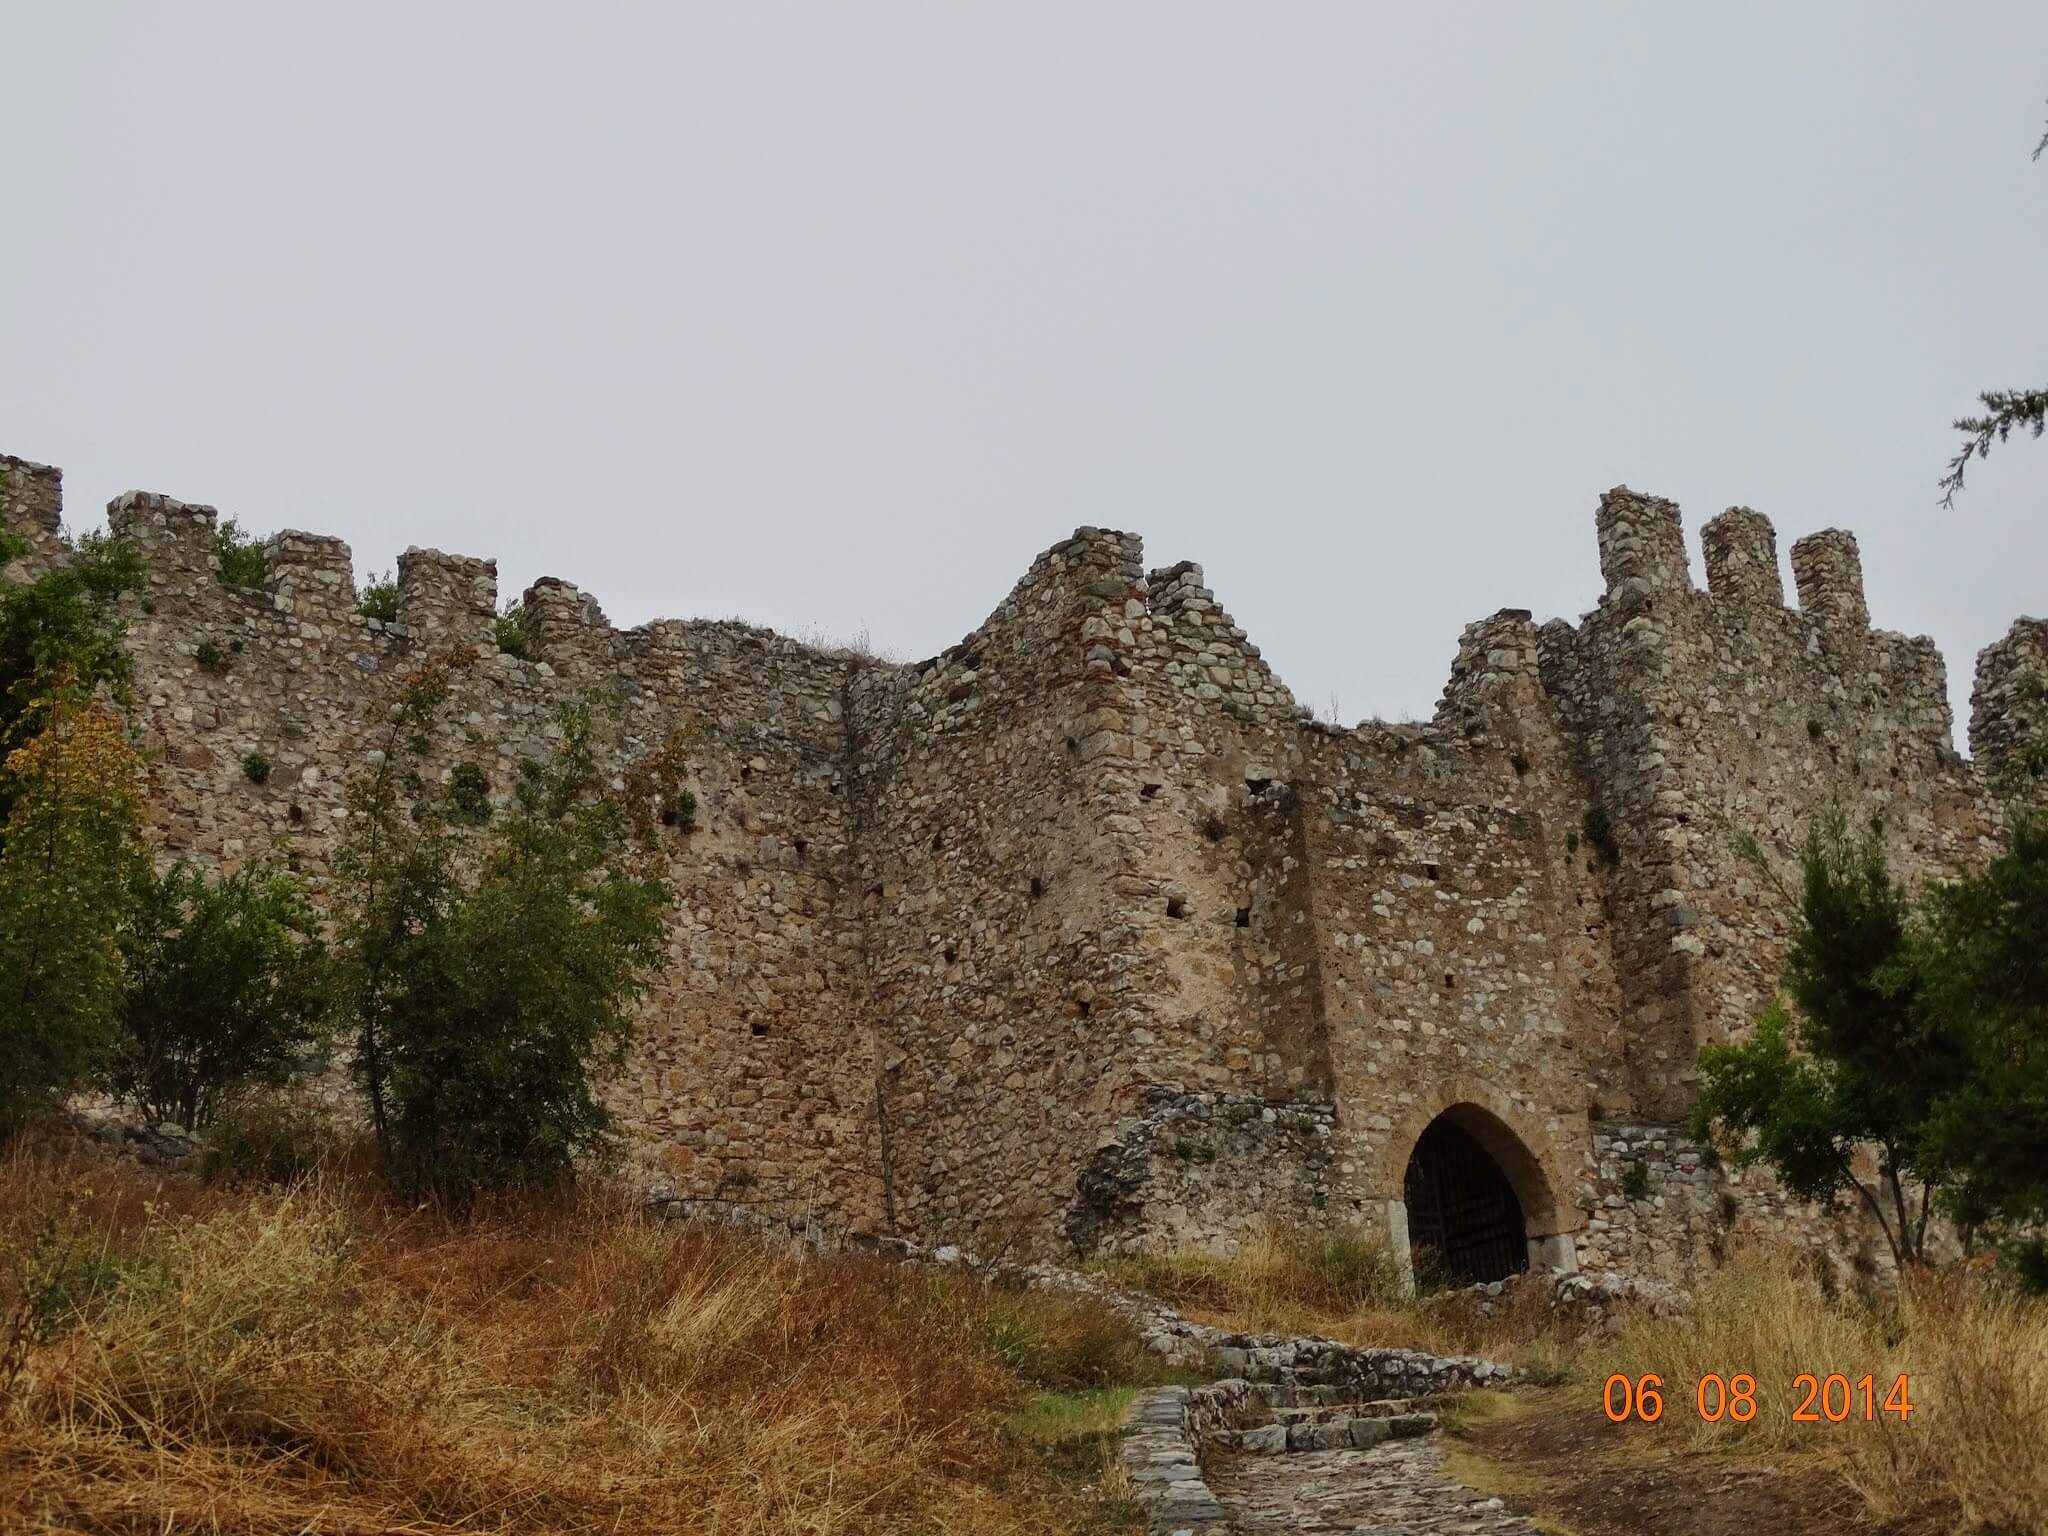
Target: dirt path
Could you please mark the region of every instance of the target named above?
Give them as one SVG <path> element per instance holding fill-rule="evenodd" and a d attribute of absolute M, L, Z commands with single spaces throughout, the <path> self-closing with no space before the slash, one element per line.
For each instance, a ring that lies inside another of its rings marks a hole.
<path fill-rule="evenodd" d="M 1455 1476 L 1496 1496 L 1555 1536 L 1872 1536 L 1928 1536 L 1951 1529 L 1947 1522 L 1872 1523 L 1854 1492 L 1817 1456 L 1790 1456 L 1770 1460 L 1684 1449 L 1651 1426 L 1610 1424 L 1575 1388 L 1498 1400 L 1498 1416 L 1469 1423 L 1445 1443 L 1446 1464 Z"/>

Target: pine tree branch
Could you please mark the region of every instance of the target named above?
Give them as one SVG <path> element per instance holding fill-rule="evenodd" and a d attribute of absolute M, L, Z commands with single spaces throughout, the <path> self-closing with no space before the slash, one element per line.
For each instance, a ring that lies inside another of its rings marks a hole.
<path fill-rule="evenodd" d="M 1944 491 L 1941 506 L 1952 510 L 1955 497 L 1964 487 L 1964 473 L 1972 458 L 1986 458 L 1994 441 L 2005 442 L 2016 429 L 2037 439 L 2048 429 L 2048 386 L 2029 390 L 1987 391 L 1978 396 L 1988 412 L 1984 416 L 1958 418 L 1952 426 L 1969 435 L 1939 484 Z"/>

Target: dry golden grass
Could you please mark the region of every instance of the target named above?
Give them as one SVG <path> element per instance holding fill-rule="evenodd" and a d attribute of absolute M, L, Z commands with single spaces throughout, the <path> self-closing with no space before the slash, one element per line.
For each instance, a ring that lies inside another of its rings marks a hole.
<path fill-rule="evenodd" d="M 1655 1372 L 1663 1378 L 1664 1425 L 1698 1445 L 1830 1457 L 1879 1518 L 1908 1517 L 1931 1510 L 1959 1510 L 1972 1527 L 2038 1536 L 2048 1532 L 2048 1303 L 2014 1295 L 1962 1270 L 1912 1276 L 1897 1296 L 1879 1300 L 1829 1299 L 1798 1263 L 1753 1253 L 1740 1255 L 1697 1285 L 1691 1309 L 1682 1317 L 1636 1316 L 1586 1359 L 1588 1381 Z M 1877 1417 L 1866 1423 L 1859 1393 L 1844 1423 L 1793 1421 L 1808 1394 L 1798 1375 L 1874 1377 Z M 1747 1425 L 1702 1422 L 1695 1407 L 1698 1384 L 1707 1373 L 1728 1377 L 1750 1373 L 1758 1384 L 1756 1417 Z M 1882 1410 L 1883 1398 L 1900 1374 L 1908 1376 L 1913 1413 L 1905 1422 Z"/>
<path fill-rule="evenodd" d="M 0 1169 L 0 1250 L 13 1281 L 0 1295 L 0 1527 L 12 1532 L 700 1532 L 739 1536 L 898 1531 L 997 1536 L 1118 1528 L 1119 1508 L 1060 1479 L 1030 1437 L 1003 1428 L 1034 1385 L 1068 1390 L 1141 1376 L 1146 1358 L 1120 1322 L 1085 1299 L 997 1293 L 967 1279 L 860 1259 L 813 1259 L 774 1244 L 647 1221 L 623 1201 L 498 1210 L 461 1224 L 392 1205 L 337 1173 L 284 1192 L 225 1193 L 161 1184 L 126 1166 L 18 1152 Z"/>
<path fill-rule="evenodd" d="M 1358 1346 L 1400 1346 L 1440 1353 L 1474 1353 L 1546 1367 L 1561 1346 L 1544 1293 L 1535 1285 L 1514 1285 L 1489 1316 L 1465 1293 L 1413 1296 L 1399 1265 L 1375 1236 L 1359 1231 L 1312 1233 L 1273 1225 L 1256 1232 L 1226 1256 L 1156 1253 L 1118 1257 L 1100 1266 L 1107 1278 L 1163 1300 L 1193 1320 L 1235 1331 L 1292 1335 L 1314 1334 Z"/>

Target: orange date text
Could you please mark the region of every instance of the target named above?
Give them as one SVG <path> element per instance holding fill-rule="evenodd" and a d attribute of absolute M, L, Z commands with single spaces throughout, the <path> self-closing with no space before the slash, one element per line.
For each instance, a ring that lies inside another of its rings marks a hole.
<path fill-rule="evenodd" d="M 1871 1373 L 1855 1379 L 1839 1372 L 1820 1376 L 1803 1372 L 1793 1379 L 1791 1420 L 1806 1423 L 1876 1422 L 1885 1413 L 1905 1423 L 1913 1412 L 1908 1375 L 1900 1374 L 1885 1391 Z M 1757 1381 L 1752 1374 L 1740 1372 L 1727 1376 L 1709 1372 L 1698 1379 L 1693 1394 L 1693 1408 L 1699 1419 L 1708 1422 L 1749 1423 L 1758 1413 Z M 1603 1408 L 1609 1421 L 1620 1423 L 1633 1419 L 1646 1423 L 1657 1423 L 1665 1413 L 1665 1388 L 1661 1374 L 1648 1373 L 1632 1378 L 1621 1373 L 1609 1376 L 1603 1386 Z"/>

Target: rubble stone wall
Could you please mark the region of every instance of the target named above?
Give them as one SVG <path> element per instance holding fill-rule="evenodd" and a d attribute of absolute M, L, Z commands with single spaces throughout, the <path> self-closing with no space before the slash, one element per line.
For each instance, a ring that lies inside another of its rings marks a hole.
<path fill-rule="evenodd" d="M 149 587 L 126 600 L 139 729 L 153 748 L 152 832 L 164 853 L 224 866 L 275 853 L 321 887 L 345 825 L 345 787 L 401 677 L 430 653 L 461 660 L 434 769 L 477 761 L 502 797 L 519 760 L 546 749 L 561 705 L 592 688 L 621 697 L 627 756 L 692 721 L 697 824 L 673 843 L 679 914 L 631 1070 L 611 1091 L 640 1167 L 678 1202 L 725 1201 L 996 1252 L 1234 1244 L 1263 1223 L 1365 1222 L 1401 1237 L 1404 1169 L 1424 1126 L 1449 1112 L 1496 1155 L 1546 1256 L 1600 1270 L 1683 1274 L 1747 1230 L 1853 1246 L 1840 1224 L 1710 1168 L 1670 1129 L 1690 1107 L 1698 1045 L 1746 1029 L 1775 978 L 1785 919 L 1756 860 L 1783 871 L 1822 813 L 1879 828 L 1902 872 L 1929 877 L 1987 855 L 2047 714 L 2048 625 L 2024 619 L 1978 662 L 1973 761 L 1953 751 L 1941 660 L 1929 642 L 1870 629 L 1854 538 L 1827 530 L 1792 547 L 1799 606 L 1785 606 L 1771 524 L 1734 508 L 1703 530 L 1708 590 L 1692 587 L 1677 507 L 1620 487 L 1602 497 L 1594 523 L 1605 592 L 1577 626 L 1508 609 L 1466 628 L 1433 720 L 1342 729 L 1310 720 L 1190 563 L 1147 570 L 1135 535 L 1085 527 L 1041 556 L 984 624 L 941 655 L 906 667 L 822 650 L 734 622 L 662 621 L 619 632 L 576 587 L 547 578 L 526 591 L 527 655 L 499 652 L 493 563 L 418 549 L 400 557 L 397 622 L 361 617 L 345 543 L 291 530 L 270 539 L 260 589 L 221 582 L 212 509 L 134 492 L 109 507 L 110 526 L 148 558 Z M 63 559 L 57 471 L 0 458 L 0 513 L 32 546 L 10 580 Z"/>

